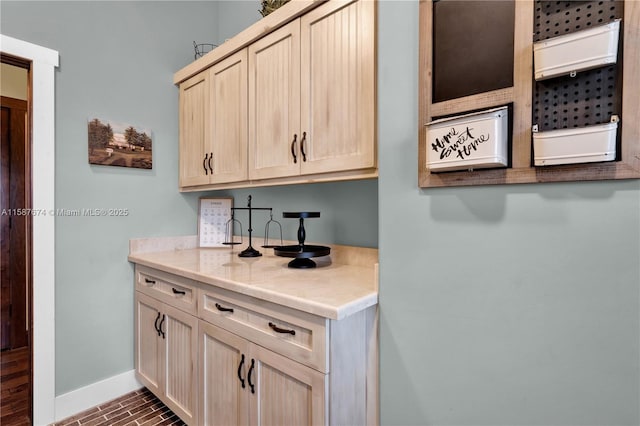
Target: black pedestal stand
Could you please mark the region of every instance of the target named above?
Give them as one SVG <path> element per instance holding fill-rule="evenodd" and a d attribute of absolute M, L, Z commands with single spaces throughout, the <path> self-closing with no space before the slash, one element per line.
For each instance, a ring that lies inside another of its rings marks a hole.
<path fill-rule="evenodd" d="M 304 226 L 304 218 L 316 218 L 320 217 L 320 212 L 283 212 L 283 218 L 298 218 L 300 222 L 298 230 L 298 245 L 281 246 L 274 248 L 274 253 L 279 256 L 286 257 L 293 257 L 294 259 L 287 266 L 291 268 L 298 268 L 303 269 L 316 267 L 316 263 L 310 258 L 325 256 L 330 254 L 330 247 L 311 245 L 305 245 L 306 233 Z"/>

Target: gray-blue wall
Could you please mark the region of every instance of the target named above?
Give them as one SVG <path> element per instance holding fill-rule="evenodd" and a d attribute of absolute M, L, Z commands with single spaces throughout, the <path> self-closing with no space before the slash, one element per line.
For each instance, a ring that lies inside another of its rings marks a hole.
<path fill-rule="evenodd" d="M 250 192 L 256 201 L 282 210 L 319 209 L 324 215 L 308 225 L 309 238 L 323 242 L 376 246 L 380 249 L 381 366 L 381 416 L 383 424 L 466 424 L 470 425 L 639 424 L 640 372 L 640 181 L 523 185 L 422 190 L 417 187 L 417 123 L 418 1 L 380 1 L 378 14 L 379 180 L 216 192 L 212 195 L 232 193 L 239 205 Z M 56 223 L 56 312 L 57 394 L 62 393 L 132 368 L 132 271 L 126 260 L 126 240 L 134 236 L 194 234 L 196 194 L 180 195 L 177 191 L 177 91 L 171 83 L 172 73 L 191 61 L 191 41 L 225 40 L 255 20 L 259 2 L 43 3 L 1 1 L 2 33 L 59 50 L 62 64 L 57 74 L 56 135 L 56 207 L 129 207 L 132 215 L 123 219 L 59 218 Z M 154 171 L 148 172 L 86 165 L 86 117 L 91 112 L 127 121 L 154 129 Z M 124 27 L 111 24 L 129 14 L 136 16 Z M 117 67 L 109 57 L 119 58 Z"/>
<path fill-rule="evenodd" d="M 381 412 L 383 424 L 492 425 L 637 425 L 640 421 L 639 409 L 640 194 L 640 181 L 520 185 L 419 190 L 417 186 L 418 1 L 382 1 L 379 8 L 378 84 L 380 168 L 379 190 L 381 347 Z"/>

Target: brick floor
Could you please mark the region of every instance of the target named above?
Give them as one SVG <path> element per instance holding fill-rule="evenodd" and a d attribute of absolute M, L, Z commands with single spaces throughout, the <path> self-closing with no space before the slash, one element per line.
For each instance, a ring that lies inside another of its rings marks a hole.
<path fill-rule="evenodd" d="M 183 422 L 147 389 L 143 388 L 101 405 L 90 409 L 54 424 L 53 426 L 138 426 L 142 425 L 147 426 L 165 425 L 186 426 Z"/>

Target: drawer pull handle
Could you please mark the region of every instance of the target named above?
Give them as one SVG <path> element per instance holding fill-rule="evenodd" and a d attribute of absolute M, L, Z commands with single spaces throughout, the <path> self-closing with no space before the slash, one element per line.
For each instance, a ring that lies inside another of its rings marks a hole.
<path fill-rule="evenodd" d="M 255 361 L 252 357 L 251 361 L 251 365 L 248 374 L 247 380 L 251 390 L 251 393 L 254 394 L 255 392 L 254 384 L 251 381 L 251 376 L 255 366 Z"/>
<path fill-rule="evenodd" d="M 187 293 L 184 291 L 178 290 L 172 287 L 172 290 L 174 294 L 179 294 L 184 295 Z"/>
<path fill-rule="evenodd" d="M 242 369 L 244 362 L 245 357 L 243 353 L 241 356 L 241 360 L 238 368 L 237 375 L 238 373 L 238 378 L 241 382 L 241 385 L 244 390 L 245 387 L 245 381 L 242 377 L 241 375 Z"/>
<path fill-rule="evenodd" d="M 164 313 L 162 316 L 162 319 L 159 324 L 159 331 L 162 338 L 165 339 L 165 333 L 162 329 L 162 326 L 164 322 L 166 317 Z"/>
<path fill-rule="evenodd" d="M 273 330 L 278 333 L 288 334 L 295 335 L 295 330 L 292 330 L 280 328 L 273 323 L 271 322 L 269 322 L 269 327 Z"/>
<path fill-rule="evenodd" d="M 160 336 L 161 336 L 160 330 L 158 325 L 158 321 L 160 318 L 161 314 L 159 311 L 158 314 L 156 318 L 154 323 L 154 327 L 159 337 Z"/>
<path fill-rule="evenodd" d="M 293 140 L 291 144 L 291 153 L 293 157 L 294 161 L 294 164 L 298 163 L 297 162 L 297 157 L 295 151 L 297 147 L 296 148 L 297 140 L 297 134 L 294 134 L 294 136 Z"/>
<path fill-rule="evenodd" d="M 306 132 L 303 132 L 303 136 L 301 141 L 300 144 L 300 150 L 302 155 L 303 161 L 304 162 L 306 162 L 307 161 L 306 156 L 305 149 L 304 151 L 304 146 L 306 139 Z"/>
<path fill-rule="evenodd" d="M 145 283 L 154 284 L 157 282 L 154 280 L 148 279 L 150 278 L 145 278 L 144 281 L 145 279 Z"/>
<path fill-rule="evenodd" d="M 234 311 L 234 309 L 232 308 L 226 308 L 222 306 L 218 303 L 215 303 L 215 306 L 219 311 L 224 312 L 228 312 L 233 313 Z"/>

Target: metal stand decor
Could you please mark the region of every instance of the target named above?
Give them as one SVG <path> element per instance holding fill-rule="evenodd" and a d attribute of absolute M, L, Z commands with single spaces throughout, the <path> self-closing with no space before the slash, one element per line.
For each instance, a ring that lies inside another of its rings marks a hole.
<path fill-rule="evenodd" d="M 270 213 L 270 219 L 265 228 L 265 243 L 263 247 L 267 248 L 276 246 L 268 244 L 269 238 L 268 233 L 269 231 L 269 223 L 277 224 L 280 229 L 280 240 L 282 245 L 282 230 L 279 222 L 273 220 L 272 208 L 256 207 L 252 207 L 252 196 L 249 194 L 248 199 L 247 207 L 231 207 L 231 219 L 227 222 L 226 237 L 226 241 L 222 244 L 229 245 L 236 245 L 242 243 L 242 225 L 235 217 L 235 210 L 248 210 L 249 223 L 248 232 L 248 247 L 237 255 L 240 257 L 258 257 L 263 255 L 259 251 L 252 247 L 252 214 L 254 210 L 268 210 Z M 239 224 L 241 235 L 240 241 L 234 239 L 234 224 Z"/>
<path fill-rule="evenodd" d="M 314 245 L 305 245 L 306 233 L 304 226 L 304 218 L 316 218 L 320 217 L 320 212 L 283 212 L 283 218 L 298 218 L 300 222 L 297 235 L 299 244 L 295 245 L 282 246 L 274 248 L 274 253 L 278 256 L 295 258 L 287 266 L 291 268 L 316 268 L 316 263 L 310 258 L 325 256 L 330 254 L 330 247 Z"/>

